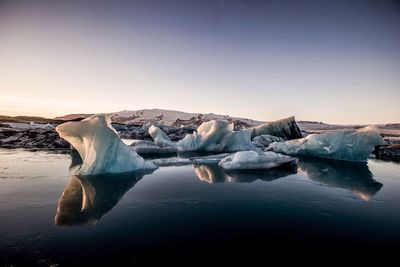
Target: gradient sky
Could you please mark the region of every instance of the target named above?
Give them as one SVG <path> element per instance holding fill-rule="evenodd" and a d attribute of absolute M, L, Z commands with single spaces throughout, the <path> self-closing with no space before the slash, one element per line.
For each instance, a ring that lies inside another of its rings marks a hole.
<path fill-rule="evenodd" d="M 160 108 L 196 112 L 228 114 L 262 120 L 272 120 L 291 115 L 301 120 L 314 120 L 335 123 L 377 123 L 400 122 L 400 4 L 395 1 L 360 0 L 356 1 L 298 1 L 294 0 L 204 1 L 122 1 L 0 0 L 0 114 L 13 115 L 37 115 L 50 117 L 71 113 L 111 112 L 125 109 Z"/>

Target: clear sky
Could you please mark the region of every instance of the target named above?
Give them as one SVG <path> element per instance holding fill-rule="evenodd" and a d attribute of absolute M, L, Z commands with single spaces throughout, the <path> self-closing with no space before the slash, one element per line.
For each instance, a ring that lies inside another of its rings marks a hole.
<path fill-rule="evenodd" d="M 146 0 L 140 1 L 8 0 L 0 0 L 0 114 L 13 115 L 37 115 L 51 117 L 68 113 L 110 112 L 127 109 L 160 108 L 194 112 L 211 112 L 264 120 L 272 120 L 291 115 L 302 120 L 314 120 L 335 123 L 377 123 L 400 122 L 400 3 L 395 1 L 351 0 L 336 1 L 330 0 L 302 1 L 273 0 L 191 1 Z"/>

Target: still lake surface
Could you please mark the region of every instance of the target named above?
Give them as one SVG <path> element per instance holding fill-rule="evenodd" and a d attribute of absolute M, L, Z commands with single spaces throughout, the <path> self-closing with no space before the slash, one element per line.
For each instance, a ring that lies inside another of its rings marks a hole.
<path fill-rule="evenodd" d="M 67 154 L 1 149 L 0 157 L 0 266 L 57 266 L 118 263 L 124 265 L 156 261 L 172 262 L 182 258 L 201 259 L 213 256 L 226 257 L 239 257 L 261 251 L 308 249 L 347 249 L 383 250 L 398 248 L 400 241 L 400 164 L 369 159 L 368 164 L 355 164 L 315 159 L 300 159 L 297 170 L 272 171 L 260 173 L 224 173 L 216 166 L 198 165 L 162 167 L 150 174 L 136 173 L 84 177 L 70 176 L 71 156 Z"/>

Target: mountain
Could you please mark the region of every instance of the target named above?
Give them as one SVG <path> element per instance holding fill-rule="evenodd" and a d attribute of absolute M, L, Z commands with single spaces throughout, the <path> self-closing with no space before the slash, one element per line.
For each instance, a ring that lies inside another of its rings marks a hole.
<path fill-rule="evenodd" d="M 228 115 L 222 115 L 211 113 L 204 114 L 200 113 L 190 113 L 172 110 L 156 109 L 141 109 L 143 110 L 124 111 L 109 113 L 112 122 L 133 125 L 142 125 L 146 123 L 158 123 L 169 126 L 194 125 L 200 125 L 202 122 L 214 119 L 224 119 L 230 122 L 235 122 L 235 124 L 241 124 L 244 126 L 254 126 L 263 122 L 245 118 L 231 117 Z M 79 118 L 85 118 L 93 114 L 70 114 L 64 116 L 56 117 L 55 120 L 75 120 Z"/>

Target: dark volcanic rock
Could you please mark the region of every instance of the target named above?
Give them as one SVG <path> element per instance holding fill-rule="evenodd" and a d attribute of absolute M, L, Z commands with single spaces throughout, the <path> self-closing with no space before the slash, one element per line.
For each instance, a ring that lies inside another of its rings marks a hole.
<path fill-rule="evenodd" d="M 61 149 L 69 149 L 70 147 L 68 142 L 60 138 L 58 134 L 55 130 L 43 129 L 24 129 L 4 128 L 0 128 L 0 147 L 5 148 L 15 148 L 38 149 L 52 150 Z"/>
<path fill-rule="evenodd" d="M 392 144 L 390 145 L 386 145 L 376 146 L 374 151 L 371 153 L 375 154 L 377 159 L 393 161 L 397 161 L 400 162 L 400 144 Z"/>
<path fill-rule="evenodd" d="M 152 141 L 152 139 L 148 132 L 145 128 L 131 125 L 119 124 L 113 124 L 112 125 L 118 132 L 121 138 L 130 139 L 144 140 L 148 140 Z M 196 126 L 186 127 L 163 126 L 159 126 L 160 129 L 169 136 L 172 141 L 177 141 L 181 139 L 187 135 L 187 134 L 192 133 L 196 130 Z"/>

